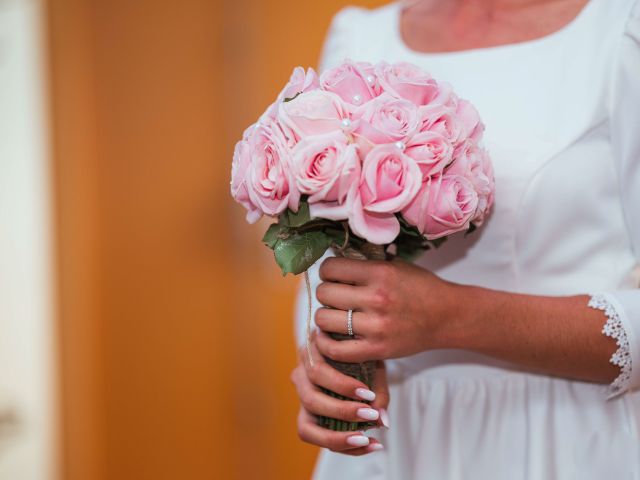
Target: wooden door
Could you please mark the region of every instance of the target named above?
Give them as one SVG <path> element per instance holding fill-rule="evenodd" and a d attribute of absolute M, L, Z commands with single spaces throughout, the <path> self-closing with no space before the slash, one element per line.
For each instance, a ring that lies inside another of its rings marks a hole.
<path fill-rule="evenodd" d="M 246 226 L 242 209 L 230 202 L 228 187 L 233 143 L 274 97 L 295 64 L 315 65 L 330 18 L 345 2 L 336 0 L 317 2 L 242 0 L 227 1 L 111 0 L 52 0 L 49 5 L 52 115 L 54 151 L 63 408 L 64 480 L 254 479 L 308 478 L 317 452 L 297 439 L 295 424 L 297 400 L 288 376 L 295 363 L 291 314 L 297 279 L 280 277 L 269 251 L 258 242 L 266 225 Z"/>

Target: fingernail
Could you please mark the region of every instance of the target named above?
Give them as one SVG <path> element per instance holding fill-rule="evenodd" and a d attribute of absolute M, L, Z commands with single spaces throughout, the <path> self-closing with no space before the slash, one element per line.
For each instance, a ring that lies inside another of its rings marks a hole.
<path fill-rule="evenodd" d="M 357 416 L 363 419 L 368 420 L 377 420 L 379 417 L 379 412 L 371 408 L 359 408 L 357 411 Z"/>
<path fill-rule="evenodd" d="M 390 424 L 389 420 L 389 416 L 387 410 L 383 408 L 381 408 L 379 412 L 380 414 L 380 419 L 384 427 L 388 429 Z"/>
<path fill-rule="evenodd" d="M 357 388 L 355 391 L 357 397 L 367 401 L 371 401 L 375 400 L 376 396 L 374 392 L 370 390 L 363 388 Z"/>
<path fill-rule="evenodd" d="M 382 444 L 378 443 L 370 444 L 367 450 L 371 452 L 375 451 L 379 451 L 384 450 L 384 446 Z"/>
<path fill-rule="evenodd" d="M 348 445 L 357 447 L 361 447 L 369 445 L 369 439 L 367 436 L 361 435 L 355 435 L 348 437 L 346 441 Z"/>

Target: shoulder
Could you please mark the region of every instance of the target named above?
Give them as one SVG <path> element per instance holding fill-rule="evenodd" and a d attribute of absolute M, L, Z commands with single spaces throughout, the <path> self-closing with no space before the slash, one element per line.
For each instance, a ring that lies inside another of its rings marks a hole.
<path fill-rule="evenodd" d="M 614 40 L 613 46 L 615 53 L 612 57 L 614 64 L 614 73 L 616 68 L 620 68 L 630 61 L 634 63 L 634 69 L 640 68 L 638 61 L 640 57 L 640 0 L 622 0 L 619 2 L 610 2 L 611 15 L 615 15 L 616 22 L 610 21 L 608 26 L 612 31 L 612 36 Z M 640 70 L 636 70 L 635 75 L 636 78 Z"/>
<path fill-rule="evenodd" d="M 378 43 L 388 41 L 396 25 L 397 13 L 400 6 L 398 2 L 393 2 L 373 9 L 353 6 L 344 7 L 335 14 L 331 22 L 324 45 L 320 68 L 321 70 L 333 66 L 348 57 L 361 59 L 366 56 L 368 51 L 378 49 Z"/>
<path fill-rule="evenodd" d="M 396 25 L 398 13 L 400 6 L 399 2 L 393 2 L 381 7 L 371 9 L 352 6 L 346 7 L 337 12 L 333 18 L 330 29 L 330 35 L 337 34 L 348 35 L 352 40 L 357 42 L 370 41 L 372 37 L 384 37 L 390 33 Z"/>
<path fill-rule="evenodd" d="M 376 26 L 387 25 L 395 16 L 398 8 L 400 7 L 398 2 L 392 2 L 383 6 L 375 8 L 369 8 L 353 6 L 348 6 L 343 8 L 336 13 L 333 18 L 332 25 L 340 25 L 356 27 L 357 28 L 361 27 L 368 29 Z"/>
<path fill-rule="evenodd" d="M 615 1 L 607 0 L 589 0 L 596 3 L 594 7 L 595 21 L 604 26 L 606 30 L 616 35 L 621 31 L 625 33 L 631 29 L 637 28 L 637 25 L 640 20 L 640 0 L 619 0 Z"/>
<path fill-rule="evenodd" d="M 622 34 L 617 33 L 616 50 L 612 56 L 610 99 L 611 135 L 614 148 L 619 150 L 618 158 L 637 169 L 640 164 L 640 111 L 637 107 L 640 103 L 640 84 L 638 80 L 640 73 L 640 0 L 633 0 L 629 3 L 621 30 Z M 640 176 L 636 176 L 637 183 L 640 184 Z"/>
<path fill-rule="evenodd" d="M 572 30 L 579 35 L 579 44 L 584 55 L 588 55 L 590 64 L 601 69 L 603 78 L 613 78 L 630 53 L 635 54 L 634 49 L 639 46 L 640 32 L 640 0 L 589 0 L 582 13 L 579 17 L 580 21 L 573 22 L 579 24 Z"/>
<path fill-rule="evenodd" d="M 633 37 L 640 44 L 640 0 L 633 0 L 630 8 L 630 12 L 628 16 L 625 28 L 625 34 Z"/>

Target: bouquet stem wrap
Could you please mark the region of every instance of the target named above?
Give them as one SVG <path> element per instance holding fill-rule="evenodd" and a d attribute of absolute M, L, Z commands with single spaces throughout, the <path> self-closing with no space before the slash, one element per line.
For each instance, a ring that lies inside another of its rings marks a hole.
<path fill-rule="evenodd" d="M 369 361 L 361 363 L 350 363 L 338 362 L 325 357 L 326 361 L 340 372 L 362 381 L 373 391 L 374 386 L 376 363 L 375 361 Z M 386 260 L 386 255 L 384 246 L 372 244 L 368 242 L 361 246 L 359 250 L 349 247 L 344 249 L 336 248 L 333 249 L 336 255 L 354 259 L 367 260 Z M 334 431 L 353 431 L 362 430 L 376 426 L 376 422 L 351 422 L 320 416 L 318 420 L 319 425 Z M 331 337 L 337 340 L 344 341 L 348 341 L 352 339 L 349 335 L 330 333 Z M 354 400 L 324 389 L 325 393 L 335 398 L 343 400 Z"/>

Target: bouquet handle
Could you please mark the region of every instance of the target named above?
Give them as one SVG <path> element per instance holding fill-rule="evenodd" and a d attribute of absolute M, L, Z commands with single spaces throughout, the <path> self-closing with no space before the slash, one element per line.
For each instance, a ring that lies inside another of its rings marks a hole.
<path fill-rule="evenodd" d="M 340 372 L 362 381 L 373 391 L 374 385 L 376 365 L 376 361 L 368 361 L 360 363 L 348 363 L 335 361 L 325 357 L 326 362 Z M 337 256 L 362 260 L 386 260 L 385 246 L 366 243 L 358 249 L 350 247 L 334 247 L 333 249 Z M 351 431 L 362 430 L 376 426 L 375 422 L 352 422 L 320 416 L 318 420 L 319 425 L 335 431 Z M 310 346 L 310 330 L 312 310 L 311 303 L 311 290 L 307 272 L 305 276 L 309 305 L 307 323 L 307 352 L 309 356 L 310 365 L 313 365 Z M 331 337 L 340 341 L 347 341 L 352 340 L 352 336 L 336 333 L 330 333 Z M 327 394 L 335 398 L 346 400 L 350 399 L 325 389 L 321 389 Z"/>

